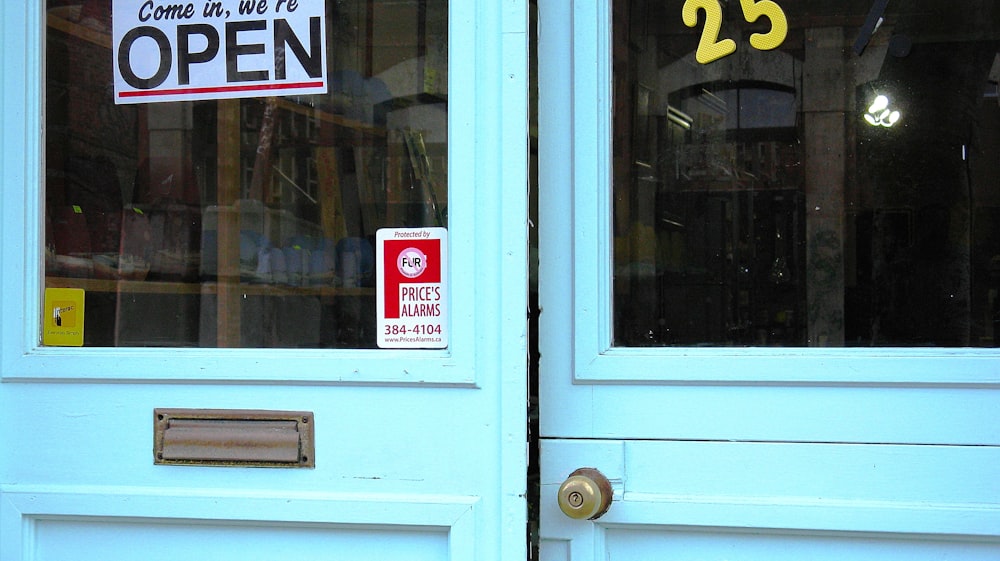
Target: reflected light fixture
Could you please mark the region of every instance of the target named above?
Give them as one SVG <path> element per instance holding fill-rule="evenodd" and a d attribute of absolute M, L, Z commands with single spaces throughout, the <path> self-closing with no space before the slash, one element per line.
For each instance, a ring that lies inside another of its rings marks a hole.
<path fill-rule="evenodd" d="M 890 107 L 890 99 L 885 95 L 879 94 L 868 108 L 867 112 L 863 116 L 866 122 L 872 126 L 880 126 L 888 128 L 896 124 L 901 116 L 900 112 Z"/>

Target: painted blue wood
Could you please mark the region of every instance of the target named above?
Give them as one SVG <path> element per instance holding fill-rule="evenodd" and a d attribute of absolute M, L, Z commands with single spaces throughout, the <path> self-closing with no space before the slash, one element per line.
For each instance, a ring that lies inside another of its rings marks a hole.
<path fill-rule="evenodd" d="M 1000 555 L 1000 490 L 995 477 L 1000 441 L 1000 354 L 993 350 L 949 349 L 624 349 L 611 347 L 611 118 L 609 1 L 559 0 L 539 3 L 539 235 L 541 470 L 541 549 L 544 560 L 663 559 L 992 559 Z M 608 513 L 596 522 L 570 520 L 559 511 L 555 493 L 564 479 L 579 467 L 597 467 L 611 480 L 615 499 Z"/>
<path fill-rule="evenodd" d="M 4 559 L 87 559 L 132 558 L 137 551 L 144 550 L 144 559 L 208 558 L 213 559 L 273 559 L 290 555 L 311 559 L 333 554 L 345 559 L 368 559 L 377 551 L 388 558 L 413 559 L 471 559 L 475 557 L 476 525 L 481 519 L 479 503 L 474 497 L 435 495 L 342 494 L 280 491 L 248 493 L 224 489 L 195 490 L 124 487 L 97 488 L 76 486 L 8 486 L 0 503 L 4 531 L 24 534 L 24 541 L 6 539 L 0 547 Z"/>
<path fill-rule="evenodd" d="M 797 551 L 799 558 L 930 559 L 947 558 L 975 560 L 994 558 L 1000 551 L 1000 504 L 995 499 L 1000 492 L 994 473 L 1000 450 L 995 447 L 864 445 L 801 443 L 699 442 L 614 440 L 544 440 L 542 452 L 542 498 L 541 505 L 543 548 L 558 551 L 561 559 L 582 560 L 646 558 L 653 555 L 695 559 L 714 558 L 721 543 L 729 551 L 728 558 L 750 559 L 779 558 Z M 571 520 L 558 511 L 555 493 L 566 474 L 583 464 L 597 468 L 609 478 L 614 489 L 614 502 L 607 514 L 594 523 Z"/>
<path fill-rule="evenodd" d="M 543 435 L 575 437 L 637 437 L 786 439 L 851 441 L 1000 443 L 1000 407 L 995 407 L 995 390 L 1000 389 L 1000 352 L 994 349 L 664 348 L 615 348 L 611 346 L 611 119 L 609 2 L 554 2 L 541 7 L 539 59 L 540 139 L 540 285 L 543 400 L 574 404 L 542 418 Z M 668 404 L 676 414 L 620 415 L 625 403 L 631 411 L 641 402 L 655 408 Z"/>
<path fill-rule="evenodd" d="M 40 298 L 31 297 L 31 302 L 24 302 L 27 276 L 38 273 L 25 264 L 26 246 L 40 247 L 40 213 L 26 214 L 23 208 L 27 198 L 26 185 L 40 185 L 41 159 L 41 102 L 43 98 L 38 70 L 41 66 L 40 7 L 4 4 L 1 10 L 3 70 L 0 74 L 0 102 L 4 109 L 0 114 L 0 172 L 3 178 L 0 207 L 3 212 L 1 265 L 4 276 L 4 298 L 0 299 L 0 312 L 4 318 L 1 335 L 5 346 L 9 342 L 20 347 L 34 343 L 37 334 L 29 335 L 16 327 L 24 323 L 24 314 L 37 319 L 41 307 Z"/>
<path fill-rule="evenodd" d="M 572 269 L 567 269 L 558 283 L 572 283 L 576 295 L 571 341 L 574 351 L 574 379 L 581 382 L 730 382 L 901 384 L 949 384 L 1000 387 L 1000 351 L 993 349 L 831 349 L 808 348 L 775 350 L 763 349 L 632 349 L 611 347 L 612 238 L 609 234 L 612 213 L 610 124 L 611 120 L 610 18 L 607 1 L 573 3 L 571 51 L 563 61 L 573 60 L 572 86 L 560 98 L 572 100 L 573 114 L 561 128 L 557 123 L 546 128 L 559 134 L 572 122 L 571 136 L 561 141 L 572 145 L 573 159 L 567 180 L 550 185 L 555 188 L 572 187 L 572 245 L 549 245 L 551 252 L 570 252 L 574 258 Z M 564 222 L 568 217 L 564 207 L 556 219 Z M 540 72 L 543 88 L 551 76 Z M 740 369 L 731 368 L 734 360 L 740 362 Z"/>
<path fill-rule="evenodd" d="M 38 345 L 41 290 L 42 147 L 41 142 L 44 3 L 0 4 L 0 103 L 0 218 L 3 297 L 0 302 L 0 557 L 4 559 L 60 558 L 69 546 L 80 552 L 76 558 L 125 558 L 114 544 L 81 543 L 84 530 L 125 533 L 123 544 L 142 544 L 145 528 L 154 539 L 200 532 L 191 521 L 209 520 L 209 532 L 221 541 L 220 558 L 249 559 L 240 546 L 241 528 L 252 522 L 279 542 L 307 534 L 315 545 L 288 549 L 311 559 L 332 554 L 322 548 L 351 532 L 384 532 L 430 546 L 405 558 L 525 559 L 525 449 L 527 261 L 527 1 L 481 1 L 450 4 L 449 178 L 452 342 L 447 351 L 255 350 L 209 349 L 51 349 Z M 316 469 L 300 470 L 155 466 L 152 457 L 152 410 L 156 407 L 307 410 L 315 412 Z"/>

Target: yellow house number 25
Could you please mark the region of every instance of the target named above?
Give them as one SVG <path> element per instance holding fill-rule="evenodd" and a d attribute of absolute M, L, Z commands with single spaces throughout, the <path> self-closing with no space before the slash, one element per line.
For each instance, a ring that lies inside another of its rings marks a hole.
<path fill-rule="evenodd" d="M 692 28 L 698 25 L 698 10 L 703 10 L 706 15 L 705 23 L 695 57 L 698 63 L 707 64 L 731 54 L 737 49 L 736 41 L 727 38 L 719 40 L 723 19 L 723 11 L 719 0 L 686 0 L 683 6 L 682 14 L 685 25 Z M 771 0 L 739 0 L 746 21 L 752 23 L 764 16 L 770 20 L 771 28 L 767 33 L 753 33 L 749 40 L 751 46 L 759 50 L 770 50 L 779 47 L 787 37 L 788 25 L 786 17 L 780 6 Z"/>

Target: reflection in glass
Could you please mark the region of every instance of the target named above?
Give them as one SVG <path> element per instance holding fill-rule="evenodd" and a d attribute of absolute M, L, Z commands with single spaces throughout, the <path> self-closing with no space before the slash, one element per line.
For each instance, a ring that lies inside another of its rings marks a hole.
<path fill-rule="evenodd" d="M 865 27 L 870 2 L 776 2 L 788 21 L 788 34 L 774 50 L 759 50 L 749 40 L 752 34 L 769 32 L 767 17 L 750 23 L 738 3 L 724 3 L 718 41 L 733 39 L 736 51 L 702 65 L 694 56 L 706 32 L 704 10 L 696 26 L 683 25 L 680 4 L 635 0 L 613 0 L 614 202 L 614 344 L 620 346 L 996 346 L 1000 337 L 1000 199 L 998 83 L 1000 79 L 1000 10 L 991 1 L 973 0 L 956 5 L 925 0 L 890 4 L 879 27 Z M 852 48 L 862 35 L 863 49 Z"/>
<path fill-rule="evenodd" d="M 86 289 L 86 346 L 374 347 L 374 234 L 379 227 L 447 226 L 447 2 L 443 0 L 405 0 L 389 3 L 361 0 L 327 1 L 328 42 L 325 51 L 331 85 L 326 95 L 232 100 L 115 105 L 112 98 L 111 1 L 49 0 L 47 5 L 46 80 L 45 286 Z"/>

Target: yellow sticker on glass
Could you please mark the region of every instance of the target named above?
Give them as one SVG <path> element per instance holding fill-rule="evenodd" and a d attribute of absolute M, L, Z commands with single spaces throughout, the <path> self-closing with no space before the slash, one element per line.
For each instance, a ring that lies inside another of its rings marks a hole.
<path fill-rule="evenodd" d="M 698 23 L 698 10 L 704 10 L 706 18 L 703 30 L 696 53 L 696 60 L 702 64 L 707 64 L 731 54 L 736 50 L 737 44 L 731 39 L 718 40 L 723 21 L 723 12 L 718 0 L 687 0 L 684 4 L 682 10 L 682 19 L 687 27 L 695 27 Z"/>
<path fill-rule="evenodd" d="M 741 5 L 746 21 L 752 23 L 762 16 L 766 17 L 770 20 L 771 28 L 767 33 L 755 33 L 750 36 L 749 43 L 758 50 L 771 50 L 780 46 L 787 36 L 788 28 L 787 18 L 780 6 L 771 0 L 741 0 Z"/>
<path fill-rule="evenodd" d="M 46 346 L 83 346 L 84 336 L 84 309 L 85 293 L 84 289 L 62 288 L 47 288 L 45 292 L 42 322 L 42 343 Z"/>
<path fill-rule="evenodd" d="M 682 18 L 685 25 L 693 28 L 698 25 L 698 11 L 704 11 L 705 15 L 704 25 L 695 56 L 698 63 L 708 64 L 736 52 L 737 44 L 733 39 L 719 37 L 723 23 L 723 7 L 718 0 L 686 0 L 682 8 Z M 770 30 L 765 33 L 753 33 L 748 40 L 752 47 L 759 50 L 770 50 L 778 48 L 784 42 L 788 32 L 788 23 L 785 14 L 779 5 L 772 0 L 740 0 L 740 4 L 745 20 L 750 23 L 755 23 L 762 15 L 770 21 Z"/>

